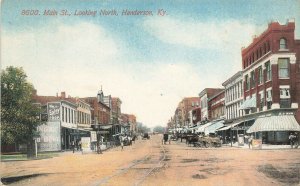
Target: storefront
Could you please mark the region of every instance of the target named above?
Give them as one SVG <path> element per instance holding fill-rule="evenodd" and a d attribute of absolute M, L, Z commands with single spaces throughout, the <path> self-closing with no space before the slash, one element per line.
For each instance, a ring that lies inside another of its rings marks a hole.
<path fill-rule="evenodd" d="M 255 139 L 261 139 L 263 143 L 276 144 L 288 144 L 289 142 L 288 135 L 293 132 L 298 132 L 300 131 L 300 127 L 295 118 L 293 112 L 283 112 L 277 111 L 279 112 L 274 112 L 259 116 L 256 120 L 254 124 L 247 130 L 247 133 L 249 133 L 253 135 Z"/>

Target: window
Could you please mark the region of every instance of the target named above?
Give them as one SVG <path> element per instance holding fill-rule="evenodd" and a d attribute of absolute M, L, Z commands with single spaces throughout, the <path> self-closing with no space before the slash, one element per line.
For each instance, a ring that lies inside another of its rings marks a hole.
<path fill-rule="evenodd" d="M 246 90 L 249 90 L 250 86 L 250 83 L 248 75 L 246 75 L 245 78 L 245 86 Z"/>
<path fill-rule="evenodd" d="M 280 41 L 280 49 L 287 49 L 286 40 L 287 39 L 281 38 Z"/>
<path fill-rule="evenodd" d="M 264 47 L 264 54 L 268 53 L 267 52 L 267 46 L 265 42 Z"/>
<path fill-rule="evenodd" d="M 279 78 L 288 78 L 289 76 L 289 70 L 288 65 L 289 67 L 289 62 L 287 58 L 283 59 L 278 59 L 278 72 Z"/>
<path fill-rule="evenodd" d="M 291 100 L 289 99 L 280 99 L 280 108 L 291 108 Z"/>
<path fill-rule="evenodd" d="M 291 104 L 290 93 L 289 88 L 280 88 L 280 108 L 291 108 Z"/>
<path fill-rule="evenodd" d="M 260 100 L 259 111 L 263 111 L 264 101 L 264 92 L 261 92 L 260 95 Z"/>
<path fill-rule="evenodd" d="M 258 69 L 258 82 L 260 85 L 263 81 L 263 76 L 262 67 L 261 65 Z"/>
<path fill-rule="evenodd" d="M 251 88 L 255 87 L 255 80 L 254 71 L 251 72 L 251 77 L 250 86 Z"/>
<path fill-rule="evenodd" d="M 272 90 L 270 89 L 271 90 L 267 90 L 266 95 L 267 109 L 271 109 L 272 103 Z"/>
<path fill-rule="evenodd" d="M 266 79 L 267 81 L 271 80 L 272 76 L 271 68 L 270 63 L 270 61 L 269 61 L 265 63 L 266 71 L 266 77 L 267 75 Z"/>
<path fill-rule="evenodd" d="M 62 105 L 62 120 L 64 123 L 64 117 L 65 119 L 64 112 L 64 107 Z"/>

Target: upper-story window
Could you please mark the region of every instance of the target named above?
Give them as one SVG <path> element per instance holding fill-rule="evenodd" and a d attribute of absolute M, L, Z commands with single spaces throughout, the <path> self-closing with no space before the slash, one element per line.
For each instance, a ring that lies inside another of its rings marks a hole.
<path fill-rule="evenodd" d="M 289 70 L 288 66 L 289 62 L 287 58 L 282 58 L 278 59 L 278 70 L 279 78 L 288 78 L 289 76 Z"/>
<path fill-rule="evenodd" d="M 258 82 L 260 85 L 263 81 L 263 76 L 262 67 L 261 65 L 258 69 Z"/>
<path fill-rule="evenodd" d="M 246 75 L 245 78 L 245 86 L 246 90 L 249 90 L 250 86 L 250 83 L 248 75 Z"/>
<path fill-rule="evenodd" d="M 267 81 L 271 80 L 272 76 L 271 70 L 270 61 L 269 61 L 265 63 L 266 71 L 266 79 Z"/>
<path fill-rule="evenodd" d="M 281 38 L 280 41 L 280 49 L 287 49 L 287 43 L 285 38 Z"/>
<path fill-rule="evenodd" d="M 253 70 L 251 73 L 251 79 L 250 84 L 251 88 L 255 87 L 255 75 L 253 74 L 255 74 Z"/>

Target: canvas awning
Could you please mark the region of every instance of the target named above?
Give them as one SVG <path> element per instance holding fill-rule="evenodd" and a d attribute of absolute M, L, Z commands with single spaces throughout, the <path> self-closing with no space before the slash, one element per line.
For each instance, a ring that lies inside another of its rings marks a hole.
<path fill-rule="evenodd" d="M 227 130 L 241 123 L 242 122 L 237 122 L 229 125 L 227 125 L 222 128 L 217 129 L 216 131 L 222 131 Z"/>
<path fill-rule="evenodd" d="M 204 129 L 204 131 L 206 135 L 210 133 L 215 133 L 216 130 L 224 126 L 224 120 L 220 120 L 222 121 L 218 121 L 209 126 Z"/>
<path fill-rule="evenodd" d="M 267 116 L 262 116 L 258 118 L 257 119 L 253 125 L 247 130 L 247 133 L 259 132 L 264 131 L 300 131 L 300 127 L 295 118 L 294 115 L 269 115 Z"/>
<path fill-rule="evenodd" d="M 210 123 L 207 123 L 203 125 L 202 125 L 198 128 L 196 132 L 204 132 L 205 128 L 213 124 L 213 122 L 208 122 Z"/>
<path fill-rule="evenodd" d="M 239 109 L 243 109 L 242 110 L 246 109 L 255 108 L 256 106 L 256 96 L 252 96 L 250 99 L 246 99 L 240 107 Z"/>

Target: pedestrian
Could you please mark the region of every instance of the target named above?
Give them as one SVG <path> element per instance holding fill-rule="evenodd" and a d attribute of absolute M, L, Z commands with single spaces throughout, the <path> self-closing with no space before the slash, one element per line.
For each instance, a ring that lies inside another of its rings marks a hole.
<path fill-rule="evenodd" d="M 290 133 L 289 137 L 291 148 L 293 148 L 295 137 L 293 134 L 294 133 Z"/>
<path fill-rule="evenodd" d="M 102 154 L 101 145 L 100 141 L 97 141 L 97 154 Z"/>
<path fill-rule="evenodd" d="M 252 144 L 253 136 L 251 136 L 248 138 L 248 142 L 249 150 L 251 145 L 252 147 Z"/>
<path fill-rule="evenodd" d="M 121 150 L 123 150 L 124 143 L 123 140 L 124 142 L 123 136 L 120 136 L 120 137 Z"/>
<path fill-rule="evenodd" d="M 71 147 L 74 154 L 75 148 L 75 142 L 73 141 L 71 143 Z"/>
<path fill-rule="evenodd" d="M 82 150 L 82 146 L 81 139 L 78 143 L 79 149 L 81 152 Z"/>

